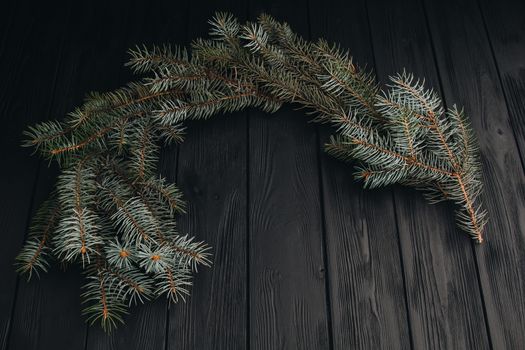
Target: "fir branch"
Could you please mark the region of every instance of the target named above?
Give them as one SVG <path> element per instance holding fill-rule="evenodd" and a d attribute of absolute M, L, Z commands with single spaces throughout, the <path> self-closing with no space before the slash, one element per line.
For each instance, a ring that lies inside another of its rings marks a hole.
<path fill-rule="evenodd" d="M 87 316 L 87 322 L 92 325 L 96 322 L 100 322 L 101 326 L 105 331 L 110 332 L 120 323 L 123 323 L 123 317 L 127 312 L 126 306 L 119 294 L 111 285 L 112 281 L 109 274 L 104 270 L 103 266 L 99 264 L 99 269 L 93 268 L 87 278 L 87 283 L 83 286 L 84 291 L 81 296 L 84 304 L 89 304 L 83 311 L 83 314 Z"/>
<path fill-rule="evenodd" d="M 185 301 L 185 297 L 189 295 L 189 288 L 191 285 L 191 283 L 188 270 L 182 269 L 173 270 L 169 268 L 164 271 L 165 272 L 159 273 L 156 277 L 157 284 L 156 295 L 165 295 L 172 302 L 178 302 L 179 298 Z"/>
<path fill-rule="evenodd" d="M 21 251 L 16 258 L 17 271 L 22 274 L 27 274 L 28 280 L 30 280 L 34 272 L 38 277 L 40 272 L 47 272 L 49 264 L 47 260 L 47 257 L 51 249 L 49 244 L 54 235 L 57 224 L 61 214 L 61 208 L 56 198 L 55 193 L 49 199 L 43 203 L 33 218 L 28 238 Z"/>
<path fill-rule="evenodd" d="M 18 271 L 29 275 L 47 270 L 49 256 L 68 262 L 77 261 L 85 268 L 87 281 L 83 295 L 88 322 L 100 321 L 104 329 L 111 329 L 121 322 L 129 304 L 165 295 L 173 302 L 188 296 L 192 273 L 201 265 L 208 266 L 212 263 L 208 245 L 178 231 L 175 223 L 176 215 L 184 212 L 184 203 L 176 186 L 156 175 L 160 143 L 182 142 L 187 120 L 210 118 L 218 114 L 253 107 L 274 113 L 286 102 L 304 109 L 312 121 L 331 125 L 336 132 L 325 149 L 332 155 L 355 165 L 354 177 L 369 189 L 398 183 L 421 190 L 429 202 L 452 201 L 457 205 L 457 225 L 478 242 L 482 242 L 487 216 L 480 199 L 482 191 L 481 168 L 475 136 L 463 112 L 455 107 L 445 110 L 437 93 L 405 71 L 391 77 L 387 85 L 379 87 L 372 72 L 356 64 L 349 53 L 323 40 L 310 42 L 300 37 L 285 23 L 281 23 L 267 15 L 261 15 L 256 22 L 240 23 L 231 15 L 219 12 L 210 22 L 212 39 L 193 40 L 190 49 L 166 45 L 152 48 L 138 47 L 130 51 L 129 67 L 143 77 L 115 91 L 89 94 L 82 104 L 62 121 L 48 121 L 28 128 L 23 146 L 33 147 L 45 157 L 56 160 L 63 169 L 57 183 L 56 198 L 45 204 L 37 214 L 28 239 L 17 259 Z"/>
<path fill-rule="evenodd" d="M 163 178 L 152 177 L 147 180 L 140 183 L 139 184 L 142 189 L 143 195 L 156 196 L 160 202 L 166 205 L 169 209 L 169 211 L 172 216 L 176 213 L 185 213 L 185 203 L 182 198 L 182 194 L 179 190 L 174 184 L 170 184 Z"/>
<path fill-rule="evenodd" d="M 75 165 L 68 169 L 65 169 L 59 177 L 57 184 L 58 192 L 58 198 L 63 213 L 58 224 L 54 238 L 55 251 L 58 258 L 68 261 L 76 260 L 80 256 L 83 266 L 90 261 L 90 254 L 96 254 L 95 250 L 96 246 L 102 243 L 102 238 L 98 234 L 99 229 L 97 213 L 93 210 L 93 206 L 96 187 L 95 180 L 95 175 L 91 157 L 87 156 L 76 161 Z"/>

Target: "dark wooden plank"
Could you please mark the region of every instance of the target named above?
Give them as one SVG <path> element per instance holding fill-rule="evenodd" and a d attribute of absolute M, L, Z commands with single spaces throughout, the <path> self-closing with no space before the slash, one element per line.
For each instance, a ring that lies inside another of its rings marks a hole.
<path fill-rule="evenodd" d="M 145 7 L 143 2 L 137 1 L 126 5 L 125 11 L 114 8 L 108 13 L 109 17 L 121 17 L 122 22 L 118 24 L 119 30 L 108 30 L 107 42 L 112 44 L 115 56 L 119 61 L 107 61 L 114 73 L 118 73 L 119 86 L 139 77 L 132 75 L 130 70 L 121 66 L 127 59 L 126 50 L 130 47 L 144 44 L 148 46 L 183 40 L 185 36 L 186 24 L 184 20 L 185 11 L 175 11 L 174 4 L 163 2 L 151 2 Z M 125 319 L 125 323 L 108 336 L 97 326 L 90 329 L 87 345 L 87 349 L 164 349 L 166 345 L 166 335 L 168 306 L 165 297 L 160 299 L 131 307 L 130 314 Z M 176 149 L 172 147 L 162 150 L 159 171 L 171 181 L 175 181 L 176 167 Z"/>
<path fill-rule="evenodd" d="M 425 202 L 420 193 L 404 188 L 395 188 L 395 201 L 405 275 L 411 332 L 414 348 L 485 348 L 489 346 L 483 314 L 483 306 L 480 294 L 475 262 L 471 248 L 471 241 L 455 227 L 453 206 L 447 204 L 431 206 Z M 439 91 L 440 86 L 422 6 L 419 2 L 410 0 L 395 3 L 374 1 L 370 6 L 370 19 L 379 80 L 386 83 L 389 75 L 399 72 L 404 68 L 427 81 L 427 85 Z"/>
<path fill-rule="evenodd" d="M 15 2 L 10 2 L 5 6 L 4 6 L 0 15 L 0 55 L 4 54 L 5 44 L 13 26 L 13 22 L 15 18 L 15 14 L 16 4 Z"/>
<path fill-rule="evenodd" d="M 188 134 L 185 141 L 180 147 L 179 156 L 178 183 L 188 203 L 187 214 L 182 216 L 179 221 L 180 230 L 208 243 L 212 247 L 213 263 L 212 269 L 202 268 L 195 276 L 192 294 L 185 302 L 170 306 L 168 341 L 168 349 L 240 349 L 246 346 L 246 319 L 247 315 L 246 288 L 246 205 L 247 201 L 246 136 L 246 113 L 236 113 L 228 116 L 215 116 L 211 120 L 188 123 Z M 209 30 L 208 20 L 213 16 L 215 10 L 228 11 L 241 18 L 246 17 L 246 4 L 239 0 L 214 2 L 212 7 L 204 0 L 189 1 L 188 28 L 188 40 L 206 36 Z"/>
<path fill-rule="evenodd" d="M 250 347 L 256 349 L 324 349 L 329 347 L 328 310 L 326 301 L 325 278 L 325 268 L 323 258 L 323 230 L 318 165 L 318 146 L 315 126 L 307 124 L 308 117 L 301 111 L 294 111 L 287 106 L 271 117 L 260 111 L 250 112 L 249 133 L 249 168 L 250 200 L 249 207 L 250 263 Z M 250 3 L 250 17 L 253 19 L 262 12 L 266 12 L 283 21 L 287 21 L 294 29 L 304 36 L 308 36 L 308 22 L 307 1 L 254 1 Z"/>
<path fill-rule="evenodd" d="M 492 53 L 495 57 L 498 71 L 509 113 L 512 130 L 516 138 L 520 152 L 522 165 L 525 161 L 525 59 L 525 23 L 524 19 L 525 9 L 525 2 L 509 0 L 495 2 L 491 1 L 480 0 L 481 10 L 492 48 Z"/>
<path fill-rule="evenodd" d="M 20 147 L 22 131 L 26 128 L 27 124 L 34 123 L 46 117 L 49 112 L 57 67 L 66 14 L 65 8 L 58 11 L 51 11 L 43 3 L 30 8 L 20 5 L 14 14 L 10 34 L 6 37 L 0 63 L 3 73 L 3 83 L 0 89 L 0 112 L 3 124 L 0 145 L 3 151 L 3 170 L 0 176 L 0 190 L 2 194 L 0 201 L 0 229 L 3 233 L 4 240 L 0 246 L 0 274 L 2 281 L 0 288 L 0 348 L 5 349 L 8 342 L 8 337 L 12 336 L 10 320 L 14 306 L 17 278 L 13 265 L 14 259 L 24 240 L 38 166 L 37 158 L 29 158 L 29 152 Z"/>
<path fill-rule="evenodd" d="M 328 258 L 328 263 L 334 348 L 339 349 L 359 348 L 375 348 L 405 349 L 410 347 L 410 342 L 402 268 L 398 245 L 398 235 L 391 191 L 387 190 L 373 191 L 362 190 L 361 185 L 353 180 L 353 166 L 337 161 L 322 152 L 321 158 Z M 347 1 L 337 1 L 328 6 L 318 1 L 311 1 L 310 15 L 312 36 L 317 37 L 321 36 L 330 41 L 339 43 L 344 48 L 349 48 L 358 64 L 372 68 L 374 60 L 370 39 L 365 1 L 355 2 L 349 12 Z M 334 130 L 323 129 L 321 135 L 322 143 L 326 142 L 329 134 Z"/>
<path fill-rule="evenodd" d="M 490 221 L 486 230 L 487 244 L 475 248 L 491 341 L 494 348 L 521 348 L 525 342 L 525 260 L 523 260 L 525 243 L 525 181 L 522 167 L 508 112 L 478 5 L 473 1 L 465 1 L 459 2 L 446 0 L 439 3 L 428 1 L 426 5 L 440 73 L 447 101 L 463 104 L 477 134 L 482 156 L 485 185 L 485 201 L 490 217 Z"/>

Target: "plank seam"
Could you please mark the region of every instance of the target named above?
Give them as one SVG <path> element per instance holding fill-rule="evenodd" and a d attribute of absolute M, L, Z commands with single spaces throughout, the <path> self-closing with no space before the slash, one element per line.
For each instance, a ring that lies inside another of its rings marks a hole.
<path fill-rule="evenodd" d="M 246 113 L 246 134 L 247 136 L 246 149 L 246 198 L 246 254 L 246 302 L 246 349 L 250 349 L 251 338 L 250 340 L 251 330 L 251 313 L 250 311 L 251 299 L 250 286 L 251 288 L 250 279 L 250 247 L 251 243 L 250 236 L 251 232 L 250 217 L 250 115 L 248 111 Z"/>
<path fill-rule="evenodd" d="M 330 282 L 331 280 L 329 270 L 327 242 L 326 216 L 325 203 L 325 197 L 323 183 L 323 177 L 321 155 L 321 149 L 322 147 L 319 126 L 316 126 L 316 144 L 317 148 L 316 153 L 318 186 L 319 188 L 319 198 L 321 213 L 321 243 L 322 249 L 325 291 L 325 298 L 327 318 L 328 338 L 329 349 L 334 349 L 334 344 L 333 328 L 332 307 Z M 312 41 L 311 14 L 311 8 L 310 1 L 306 0 L 306 6 L 308 33 L 308 39 Z"/>
<path fill-rule="evenodd" d="M 408 296 L 405 267 L 405 264 L 401 245 L 400 232 L 398 220 L 398 214 L 396 206 L 396 200 L 394 191 L 390 191 L 392 198 L 392 204 L 394 213 L 394 217 L 397 235 L 398 235 L 398 249 L 400 258 L 403 283 L 403 289 L 405 297 L 405 310 L 407 318 L 409 338 L 410 342 L 411 349 L 414 349 L 414 342 L 412 328 L 412 322 L 408 304 Z"/>
<path fill-rule="evenodd" d="M 246 115 L 246 245 L 245 249 L 246 263 L 246 318 L 245 348 L 250 350 L 251 342 L 251 295 L 250 271 L 251 263 L 250 265 L 251 251 L 250 252 L 251 244 L 251 232 L 250 209 L 251 204 L 250 199 L 250 168 L 251 170 L 250 161 L 250 113 L 248 109 L 245 113 Z M 245 17 L 249 20 L 250 18 L 250 1 L 246 1 Z"/>

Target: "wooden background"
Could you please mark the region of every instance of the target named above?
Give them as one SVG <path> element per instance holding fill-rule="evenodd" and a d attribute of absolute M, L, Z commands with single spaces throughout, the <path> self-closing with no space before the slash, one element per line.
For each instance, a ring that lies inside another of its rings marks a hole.
<path fill-rule="evenodd" d="M 430 349 L 517 349 L 525 347 L 525 122 L 525 3 L 497 0 L 410 0 L 381 2 L 377 0 L 249 0 L 175 0 L 159 3 L 129 1 L 124 5 L 87 1 L 55 7 L 44 1 L 34 4 L 12 2 L 4 4 L 0 13 L 0 113 L 1 121 L 0 236 L 0 349 L 349 349 L 353 348 Z M 80 315 L 79 288 L 82 282 L 78 268 L 63 272 L 58 268 L 29 284 L 14 273 L 13 260 L 24 240 L 30 216 L 52 187 L 55 172 L 19 144 L 25 125 L 52 118 L 60 118 L 80 103 L 86 91 L 114 89 L 132 78 L 123 65 L 128 47 L 142 43 L 185 43 L 208 32 L 207 21 L 216 10 L 229 11 L 244 20 L 264 11 L 288 22 L 307 39 L 322 37 L 351 49 L 357 61 L 376 71 L 380 82 L 406 67 L 443 94 L 446 105 L 464 104 L 480 142 L 486 188 L 484 198 L 490 216 L 485 245 L 477 246 L 455 227 L 452 205 L 429 206 L 416 191 L 398 187 L 365 192 L 351 179 L 352 167 L 327 157 L 320 149 L 331 130 L 308 124 L 304 113 L 285 108 L 272 116 L 253 110 L 190 124 L 186 141 L 180 147 L 163 150 L 161 172 L 181 187 L 189 204 L 189 214 L 180 218 L 181 231 L 194 234 L 213 246 L 214 266 L 199 273 L 188 302 L 169 306 L 164 299 L 135 308 L 124 325 L 108 337 L 97 327 L 87 327 Z"/>

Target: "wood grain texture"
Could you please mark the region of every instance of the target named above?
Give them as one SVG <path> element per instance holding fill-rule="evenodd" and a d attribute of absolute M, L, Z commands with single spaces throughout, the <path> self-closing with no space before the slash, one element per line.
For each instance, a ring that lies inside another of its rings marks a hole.
<path fill-rule="evenodd" d="M 9 32 L 17 34 L 5 37 L 1 51 L 0 64 L 3 68 L 2 82 L 0 89 L 0 113 L 3 119 L 2 136 L 0 142 L 2 153 L 3 170 L 0 174 L 0 209 L 0 229 L 3 239 L 0 249 L 0 275 L 2 279 L 0 286 L 0 349 L 6 349 L 9 338 L 21 336 L 28 337 L 27 333 L 13 334 L 11 317 L 14 306 L 18 280 L 13 263 L 25 237 L 39 165 L 37 158 L 28 159 L 30 152 L 20 147 L 22 134 L 27 125 L 47 118 L 51 107 L 51 98 L 53 94 L 63 36 L 65 29 L 63 17 L 67 17 L 67 8 L 52 13 L 43 6 L 28 7 L 20 4 L 12 14 L 14 18 L 9 25 Z M 36 75 L 41 77 L 40 83 L 33 80 Z M 19 159 L 27 159 L 23 163 Z"/>
<path fill-rule="evenodd" d="M 465 109 L 478 136 L 482 157 L 485 185 L 484 199 L 490 216 L 490 221 L 486 230 L 487 244 L 475 248 L 491 340 L 494 348 L 521 348 L 525 342 L 525 306 L 524 302 L 525 270 L 524 250 L 525 244 L 525 185 L 523 171 L 502 90 L 477 4 L 473 1 L 458 2 L 444 1 L 439 5 L 429 1 L 426 5 L 428 11 L 431 30 L 446 98 L 450 102 L 460 102 L 465 105 Z"/>
<path fill-rule="evenodd" d="M 246 252 L 247 158 L 246 113 L 236 113 L 228 116 L 216 116 L 208 121 L 188 123 L 188 134 L 186 140 L 180 147 L 179 160 L 178 183 L 189 204 L 187 214 L 180 217 L 180 230 L 208 243 L 212 247 L 213 263 L 212 268 L 201 268 L 195 277 L 192 294 L 185 303 L 170 306 L 169 333 L 168 349 L 244 349 L 247 341 L 246 319 L 247 315 Z M 204 1 L 188 1 L 187 19 L 189 40 L 206 36 L 209 30 L 208 21 L 216 11 L 230 11 L 241 19 L 246 17 L 246 4 L 242 1 L 232 1 L 224 0 L 208 4 Z"/>
<path fill-rule="evenodd" d="M 252 349 L 325 349 L 330 345 L 325 285 L 325 268 L 323 258 L 323 231 L 317 155 L 318 149 L 316 128 L 307 124 L 308 117 L 301 111 L 294 111 L 288 106 L 271 116 L 256 110 L 250 113 L 250 153 L 249 157 L 250 191 L 250 344 Z M 278 19 L 287 21 L 300 34 L 308 36 L 307 1 L 258 1 L 250 3 L 250 16 L 253 20 L 262 12 L 270 13 Z"/>
<path fill-rule="evenodd" d="M 513 133 L 519 146 L 522 164 L 525 162 L 525 39 L 525 23 L 524 19 L 525 7 L 525 1 L 494 1 L 480 0 L 481 10 L 492 49 L 492 54 L 494 55 L 508 110 Z"/>
<path fill-rule="evenodd" d="M 414 348 L 489 348 L 476 268 L 471 246 L 471 240 L 455 226 L 453 206 L 447 203 L 432 206 L 425 202 L 421 194 L 406 188 L 396 188 L 394 192 L 397 217 L 405 275 L 411 333 Z M 440 92 L 440 83 L 436 69 L 423 8 L 419 2 L 409 0 L 393 3 L 375 1 L 370 4 L 369 12 L 378 76 L 381 82 L 387 82 L 388 76 L 404 69 L 418 77 L 425 77 L 428 86 Z"/>
<path fill-rule="evenodd" d="M 353 168 L 351 164 L 336 161 L 321 150 L 321 167 L 322 171 L 327 243 L 333 336 L 335 349 L 364 348 L 372 348 L 405 349 L 410 347 L 410 341 L 401 260 L 399 254 L 396 222 L 391 191 L 363 190 L 361 184 L 353 180 Z M 374 60 L 370 39 L 365 2 L 361 1 L 353 4 L 351 12 L 345 10 L 348 4 L 344 1 L 333 1 L 330 7 L 316 1 L 310 1 L 310 18 L 312 37 L 322 36 L 331 42 L 339 42 L 344 49 L 349 48 L 357 63 L 372 69 Z M 321 143 L 328 142 L 328 135 L 335 130 L 321 129 Z"/>

